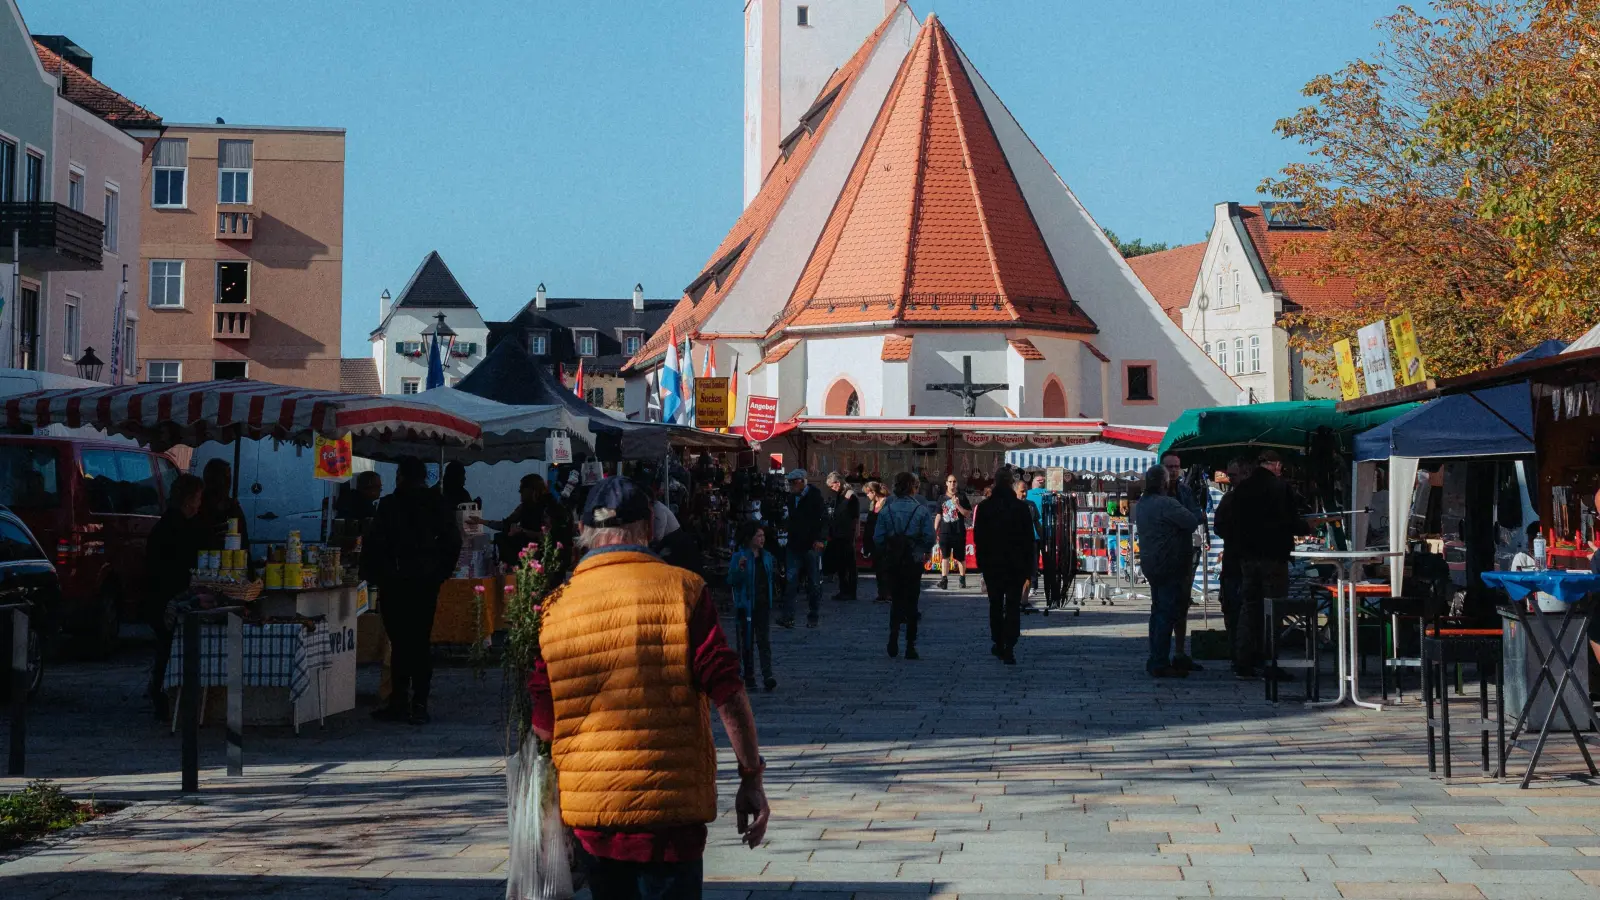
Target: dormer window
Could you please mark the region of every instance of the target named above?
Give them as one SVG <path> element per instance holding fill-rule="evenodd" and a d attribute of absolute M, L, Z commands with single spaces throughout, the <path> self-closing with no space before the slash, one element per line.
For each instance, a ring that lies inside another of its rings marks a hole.
<path fill-rule="evenodd" d="M 549 355 L 549 337 L 547 332 L 539 331 L 528 334 L 528 350 L 531 355 L 537 357 Z"/>
<path fill-rule="evenodd" d="M 630 357 L 638 353 L 642 347 L 644 340 L 644 333 L 642 329 L 627 328 L 619 331 L 625 354 Z"/>
<path fill-rule="evenodd" d="M 577 353 L 580 357 L 592 357 L 596 355 L 597 336 L 594 330 L 588 329 L 575 329 L 574 334 Z"/>

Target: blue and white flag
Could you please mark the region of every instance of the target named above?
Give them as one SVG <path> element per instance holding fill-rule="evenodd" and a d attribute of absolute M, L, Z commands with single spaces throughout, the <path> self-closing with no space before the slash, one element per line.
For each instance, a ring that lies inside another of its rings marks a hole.
<path fill-rule="evenodd" d="M 659 388 L 661 411 L 661 422 L 668 424 L 678 424 L 681 407 L 681 373 L 674 329 L 669 339 L 665 362 L 660 374 Z"/>
<path fill-rule="evenodd" d="M 696 426 L 695 380 L 692 344 L 686 337 L 684 348 L 682 371 L 682 390 L 683 402 L 681 424 L 692 427 Z"/>

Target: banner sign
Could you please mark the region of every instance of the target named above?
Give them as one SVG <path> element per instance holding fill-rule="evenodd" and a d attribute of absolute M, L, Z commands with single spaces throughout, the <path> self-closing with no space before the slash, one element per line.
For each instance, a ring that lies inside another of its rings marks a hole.
<path fill-rule="evenodd" d="M 314 477 L 318 479 L 344 481 L 352 476 L 353 456 L 352 437 L 348 434 L 331 440 L 319 434 L 314 437 L 314 451 L 313 455 Z"/>
<path fill-rule="evenodd" d="M 552 465 L 560 465 L 571 464 L 573 460 L 571 441 L 570 437 L 564 433 L 558 433 L 546 438 L 545 443 L 545 463 Z"/>
<path fill-rule="evenodd" d="M 729 379 L 725 377 L 700 377 L 694 381 L 695 399 L 695 427 L 703 429 L 714 429 L 727 428 L 732 424 L 729 407 Z"/>
<path fill-rule="evenodd" d="M 1420 352 L 1413 323 L 1408 310 L 1389 321 L 1400 365 L 1401 382 L 1406 385 L 1414 385 L 1427 379 L 1424 361 Z"/>
<path fill-rule="evenodd" d="M 1341 398 L 1346 401 L 1355 399 L 1361 395 L 1360 383 L 1358 380 L 1353 357 L 1350 339 L 1342 339 L 1334 344 L 1334 348 L 1341 392 Z"/>
<path fill-rule="evenodd" d="M 1066 488 L 1066 471 L 1065 467 L 1054 466 L 1045 468 L 1046 484 L 1046 490 L 1057 493 L 1064 492 Z"/>
<path fill-rule="evenodd" d="M 1388 337 L 1385 320 L 1381 320 L 1363 327 L 1358 332 L 1361 351 L 1361 359 L 1365 380 L 1367 393 L 1379 393 L 1392 390 L 1395 386 L 1388 345 Z"/>
<path fill-rule="evenodd" d="M 753 443 L 760 443 L 771 438 L 776 429 L 778 409 L 778 398 L 748 395 L 746 401 L 745 437 Z"/>

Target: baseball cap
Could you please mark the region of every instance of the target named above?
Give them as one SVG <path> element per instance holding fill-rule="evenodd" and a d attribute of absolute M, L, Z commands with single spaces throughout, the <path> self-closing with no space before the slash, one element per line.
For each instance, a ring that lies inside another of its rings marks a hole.
<path fill-rule="evenodd" d="M 619 476 L 612 476 L 600 481 L 590 492 L 583 511 L 582 524 L 586 527 L 618 527 L 651 518 L 651 500 L 632 480 Z"/>
<path fill-rule="evenodd" d="M 789 471 L 786 477 L 786 481 L 807 480 L 807 472 L 802 468 L 796 468 Z"/>

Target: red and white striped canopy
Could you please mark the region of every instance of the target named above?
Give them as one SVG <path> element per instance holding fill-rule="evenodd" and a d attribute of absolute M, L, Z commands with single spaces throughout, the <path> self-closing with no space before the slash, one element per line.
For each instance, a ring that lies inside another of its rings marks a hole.
<path fill-rule="evenodd" d="M 472 445 L 480 439 L 480 428 L 475 422 L 432 406 L 392 397 L 324 391 L 246 380 L 44 390 L 5 399 L 6 425 L 12 429 L 59 424 L 71 427 L 86 426 L 139 441 L 160 451 L 176 445 L 196 446 L 209 441 L 228 443 L 243 438 L 270 438 L 309 445 L 314 434 L 334 439 L 348 433 L 356 437 L 435 442 L 448 446 Z"/>

